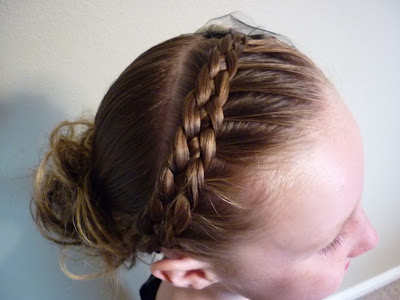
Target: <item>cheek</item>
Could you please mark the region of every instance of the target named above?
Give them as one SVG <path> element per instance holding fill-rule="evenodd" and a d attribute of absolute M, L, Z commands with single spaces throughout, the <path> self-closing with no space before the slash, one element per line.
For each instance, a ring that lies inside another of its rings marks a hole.
<path fill-rule="evenodd" d="M 336 291 L 342 282 L 344 273 L 334 262 L 335 258 L 326 258 L 314 257 L 312 261 L 302 262 L 298 262 L 287 265 L 284 268 L 271 265 L 262 267 L 261 262 L 251 268 L 243 268 L 239 274 L 233 279 L 228 280 L 231 289 L 247 298 L 254 300 L 275 299 L 296 300 L 300 299 L 317 300 L 323 299 Z"/>
<path fill-rule="evenodd" d="M 341 263 L 339 259 L 332 256 L 331 257 L 315 256 L 313 262 L 309 262 L 299 266 L 297 272 L 293 274 L 288 282 L 291 288 L 290 295 L 288 295 L 288 299 L 315 299 L 315 300 L 324 298 L 334 293 L 339 287 L 343 281 L 344 273 L 343 263 Z"/>

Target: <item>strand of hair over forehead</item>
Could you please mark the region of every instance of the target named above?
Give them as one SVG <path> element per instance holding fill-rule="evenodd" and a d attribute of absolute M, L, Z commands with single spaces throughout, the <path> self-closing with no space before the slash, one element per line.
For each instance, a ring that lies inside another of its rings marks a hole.
<path fill-rule="evenodd" d="M 173 245 L 174 238 L 180 235 L 189 225 L 194 211 L 199 201 L 204 184 L 204 174 L 211 165 L 216 154 L 216 135 L 221 128 L 224 120 L 223 107 L 229 97 L 229 82 L 236 74 L 238 67 L 238 57 L 251 42 L 247 36 L 236 32 L 232 32 L 222 37 L 217 46 L 211 50 L 208 62 L 204 64 L 198 76 L 194 89 L 189 92 L 184 101 L 182 126 L 178 128 L 173 145 L 173 149 L 168 158 L 167 164 L 161 174 L 156 191 L 152 196 L 140 219 L 139 230 L 146 235 L 155 235 L 156 239 L 148 247 L 148 253 L 160 250 L 161 245 Z M 203 126 L 206 122 L 210 126 Z"/>

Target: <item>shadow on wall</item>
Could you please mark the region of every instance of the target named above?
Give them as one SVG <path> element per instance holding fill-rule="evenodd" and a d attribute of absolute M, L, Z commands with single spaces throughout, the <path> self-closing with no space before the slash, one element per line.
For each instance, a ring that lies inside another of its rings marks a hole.
<path fill-rule="evenodd" d="M 49 133 L 56 124 L 67 118 L 66 114 L 51 101 L 39 95 L 20 92 L 0 100 L 0 242 L 0 299 L 130 299 L 138 299 L 136 295 L 122 286 L 116 295 L 114 288 L 108 283 L 101 279 L 86 281 L 75 281 L 65 276 L 60 269 L 58 262 L 59 248 L 40 236 L 34 225 L 29 210 L 29 204 L 32 186 L 31 179 L 32 170 L 36 167 L 47 144 Z"/>

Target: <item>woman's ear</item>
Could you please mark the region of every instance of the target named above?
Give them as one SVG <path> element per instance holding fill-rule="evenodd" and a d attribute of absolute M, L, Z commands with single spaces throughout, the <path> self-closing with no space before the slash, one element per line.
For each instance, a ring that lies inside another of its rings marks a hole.
<path fill-rule="evenodd" d="M 210 264 L 198 260 L 193 258 L 185 257 L 181 258 L 176 257 L 172 258 L 165 258 L 159 261 L 152 263 L 151 267 L 151 271 L 154 276 L 171 284 L 178 287 L 188 287 L 196 289 L 202 289 L 214 283 L 218 282 L 217 276 L 215 274 L 212 270 Z"/>

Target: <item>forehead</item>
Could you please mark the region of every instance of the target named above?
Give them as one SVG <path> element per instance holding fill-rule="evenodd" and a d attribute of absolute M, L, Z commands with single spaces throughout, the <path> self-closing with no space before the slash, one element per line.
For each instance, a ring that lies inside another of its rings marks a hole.
<path fill-rule="evenodd" d="M 361 196 L 363 180 L 363 156 L 362 143 L 358 127 L 351 114 L 340 99 L 333 99 L 329 108 L 326 113 L 326 117 L 321 125 L 321 129 L 314 138 L 315 142 L 303 153 L 297 157 L 293 165 L 289 166 L 290 172 L 288 176 L 283 176 L 288 183 L 284 184 L 281 191 L 271 207 L 265 207 L 266 214 L 272 214 L 273 223 L 269 222 L 267 229 L 269 233 L 269 242 L 273 241 L 275 246 L 286 251 L 293 250 L 293 252 L 310 250 L 334 238 L 338 228 L 354 208 Z"/>

